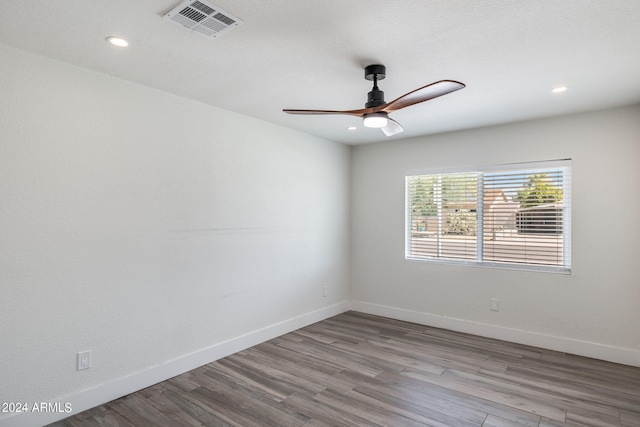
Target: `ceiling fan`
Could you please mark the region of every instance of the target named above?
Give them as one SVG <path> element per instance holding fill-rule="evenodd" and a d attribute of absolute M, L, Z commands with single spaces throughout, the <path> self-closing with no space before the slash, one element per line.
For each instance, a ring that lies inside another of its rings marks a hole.
<path fill-rule="evenodd" d="M 363 118 L 364 127 L 380 128 L 388 137 L 404 131 L 399 123 L 389 117 L 389 113 L 456 91 L 465 87 L 463 83 L 451 80 L 441 80 L 422 87 L 408 93 L 388 103 L 384 99 L 384 92 L 379 89 L 377 85 L 378 80 L 383 80 L 386 76 L 386 69 L 384 65 L 375 64 L 365 67 L 365 79 L 373 82 L 373 88 L 368 94 L 368 100 L 364 108 L 353 110 L 315 110 L 283 109 L 284 112 L 291 114 L 318 115 L 328 115 L 332 114 L 351 115 Z"/>

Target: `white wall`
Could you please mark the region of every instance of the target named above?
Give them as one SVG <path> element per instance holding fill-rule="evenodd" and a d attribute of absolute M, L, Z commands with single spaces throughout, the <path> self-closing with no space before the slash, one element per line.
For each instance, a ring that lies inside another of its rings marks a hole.
<path fill-rule="evenodd" d="M 77 411 L 160 380 L 226 354 L 347 309 L 349 296 L 349 173 L 350 151 L 348 147 L 69 65 L 0 45 L 0 402 L 72 402 Z M 92 350 L 92 368 L 76 372 L 76 352 Z M 23 426 L 53 420 L 51 416 L 13 417 L 5 422 Z M 322 286 L 329 286 L 329 296 L 323 299 Z"/>
<path fill-rule="evenodd" d="M 619 362 L 640 367 L 640 105 L 605 111 L 505 125 L 357 147 L 352 154 L 352 307 L 357 310 Z M 556 159 L 573 158 L 572 275 L 489 269 L 408 261 L 404 259 L 404 175 L 418 169 L 437 169 Z M 489 298 L 500 299 L 500 312 L 489 311 Z M 606 228 L 595 225 L 610 224 Z"/>

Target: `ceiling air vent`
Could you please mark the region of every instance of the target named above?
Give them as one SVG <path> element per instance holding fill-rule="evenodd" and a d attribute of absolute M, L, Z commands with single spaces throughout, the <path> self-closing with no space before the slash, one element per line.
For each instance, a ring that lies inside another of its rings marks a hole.
<path fill-rule="evenodd" d="M 226 12 L 214 5 L 204 0 L 188 0 L 181 3 L 170 11 L 165 14 L 164 17 L 208 38 L 214 38 L 233 29 L 242 23 L 240 19 Z"/>

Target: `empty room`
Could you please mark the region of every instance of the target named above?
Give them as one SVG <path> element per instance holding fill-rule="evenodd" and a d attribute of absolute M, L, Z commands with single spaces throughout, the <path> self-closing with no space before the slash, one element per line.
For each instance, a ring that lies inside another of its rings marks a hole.
<path fill-rule="evenodd" d="M 640 2 L 633 0 L 504 1 L 438 0 L 382 1 L 112 0 L 4 1 L 0 28 L 0 426 L 486 426 L 640 426 Z"/>

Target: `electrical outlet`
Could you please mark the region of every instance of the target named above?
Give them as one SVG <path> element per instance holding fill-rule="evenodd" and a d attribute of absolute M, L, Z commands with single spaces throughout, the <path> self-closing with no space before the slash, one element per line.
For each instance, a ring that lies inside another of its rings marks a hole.
<path fill-rule="evenodd" d="M 91 366 L 91 352 L 89 349 L 88 351 L 80 352 L 77 355 L 77 371 L 82 370 L 89 369 Z"/>
<path fill-rule="evenodd" d="M 499 310 L 499 300 L 494 298 L 491 298 L 490 301 L 490 310 L 493 311 L 498 312 Z"/>
<path fill-rule="evenodd" d="M 323 286 L 323 297 L 327 297 L 328 295 L 328 286 Z"/>

